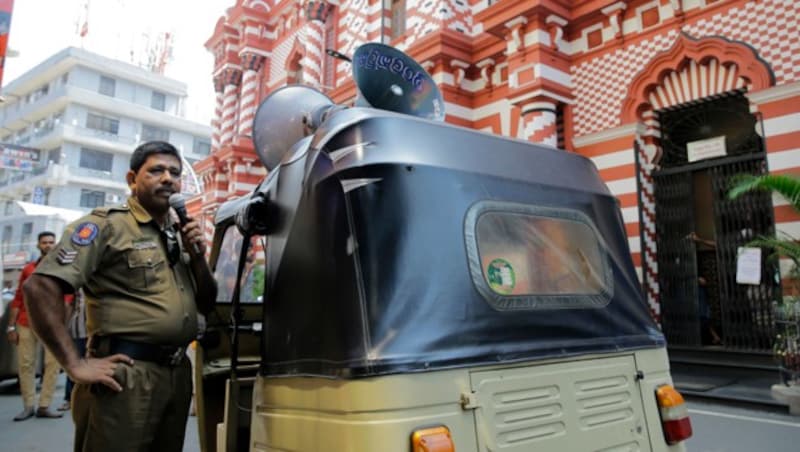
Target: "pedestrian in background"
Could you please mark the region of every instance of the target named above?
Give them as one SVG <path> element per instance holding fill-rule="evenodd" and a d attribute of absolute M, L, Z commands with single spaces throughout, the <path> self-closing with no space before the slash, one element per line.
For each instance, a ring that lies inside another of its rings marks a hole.
<path fill-rule="evenodd" d="M 126 178 L 132 194 L 125 204 L 97 209 L 69 226 L 57 247 L 39 266 L 24 287 L 33 326 L 76 384 L 72 394 L 72 414 L 75 425 L 74 451 L 123 451 L 156 450 L 168 452 L 182 450 L 192 392 L 190 364 L 185 354 L 186 347 L 198 334 L 198 312 L 209 313 L 216 299 L 216 286 L 204 256 L 205 242 L 198 222 L 186 217 L 179 226 L 170 212 L 169 197 L 181 189 L 181 157 L 170 143 L 156 141 L 142 144 L 134 150 Z M 51 297 L 81 289 L 85 292 L 88 338 L 86 357 L 81 357 L 71 339 L 59 312 Z"/>
<path fill-rule="evenodd" d="M 86 325 L 85 302 L 82 290 L 78 290 L 75 295 L 72 303 L 69 304 L 67 327 L 74 344 L 80 356 L 84 356 L 86 352 L 87 330 Z M 67 377 L 63 404 L 57 409 L 60 411 L 66 411 L 70 409 L 71 405 L 71 393 L 74 386 L 74 382 L 71 378 Z"/>
<path fill-rule="evenodd" d="M 22 421 L 35 416 L 43 418 L 60 418 L 62 414 L 53 412 L 49 409 L 55 390 L 57 377 L 60 370 L 59 364 L 53 354 L 46 349 L 44 355 L 44 372 L 38 408 L 34 410 L 36 395 L 35 372 L 38 348 L 38 338 L 29 325 L 27 309 L 23 301 L 23 285 L 34 272 L 36 267 L 52 249 L 55 244 L 55 235 L 52 231 L 40 232 L 37 238 L 37 247 L 41 253 L 39 259 L 24 266 L 21 273 L 18 287 L 9 312 L 9 323 L 7 329 L 8 342 L 17 345 L 18 374 L 20 389 L 23 401 L 23 411 L 14 417 L 14 421 Z M 64 298 L 63 294 L 47 303 L 48 307 L 54 305 L 63 306 Z"/>

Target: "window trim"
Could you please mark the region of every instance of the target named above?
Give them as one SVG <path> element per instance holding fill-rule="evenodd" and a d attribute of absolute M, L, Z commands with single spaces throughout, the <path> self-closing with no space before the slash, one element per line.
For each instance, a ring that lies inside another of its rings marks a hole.
<path fill-rule="evenodd" d="M 573 209 L 484 200 L 473 204 L 467 212 L 464 222 L 464 234 L 470 275 L 475 287 L 491 307 L 499 311 L 603 308 L 609 304 L 614 295 L 614 280 L 608 248 L 597 228 L 588 216 L 582 212 Z M 598 245 L 601 258 L 604 286 L 599 294 L 534 294 L 509 296 L 500 294 L 491 289 L 485 279 L 478 247 L 477 227 L 479 219 L 487 213 L 543 217 L 580 223 L 588 227 L 594 235 Z"/>

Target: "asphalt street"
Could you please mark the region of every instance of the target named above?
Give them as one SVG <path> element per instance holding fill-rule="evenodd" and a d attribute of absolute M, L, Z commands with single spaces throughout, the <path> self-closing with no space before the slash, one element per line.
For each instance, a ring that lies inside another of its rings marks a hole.
<path fill-rule="evenodd" d="M 798 452 L 800 441 L 800 417 L 789 416 L 785 409 L 777 409 L 725 404 L 698 399 L 689 399 L 688 404 L 695 435 L 687 442 L 687 451 L 692 452 L 754 452 L 759 451 L 782 452 Z M 72 450 L 73 428 L 69 414 L 60 419 L 42 419 L 32 418 L 23 422 L 14 422 L 13 418 L 21 409 L 21 401 L 16 384 L 12 381 L 0 382 L 0 451 L 31 452 L 58 452 Z M 196 418 L 190 417 L 187 426 L 184 452 L 199 452 Z M 63 396 L 64 378 L 63 373 L 59 379 L 56 393 L 58 397 L 53 408 L 59 405 Z"/>
<path fill-rule="evenodd" d="M 22 404 L 18 388 L 14 381 L 0 382 L 0 452 L 67 452 L 72 450 L 73 434 L 73 426 L 69 411 L 61 419 L 47 419 L 33 418 L 20 422 L 14 422 L 13 417 L 22 410 Z M 197 433 L 197 417 L 190 417 L 187 424 L 186 437 L 184 445 L 184 452 L 196 452 L 200 451 Z M 63 372 L 59 377 L 54 401 L 51 408 L 55 409 L 62 404 L 64 392 L 65 376 Z"/>

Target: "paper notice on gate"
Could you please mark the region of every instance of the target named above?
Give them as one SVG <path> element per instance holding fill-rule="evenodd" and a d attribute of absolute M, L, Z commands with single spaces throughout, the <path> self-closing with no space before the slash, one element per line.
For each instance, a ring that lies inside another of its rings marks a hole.
<path fill-rule="evenodd" d="M 739 284 L 759 285 L 761 282 L 761 248 L 739 247 L 738 251 L 736 281 Z"/>

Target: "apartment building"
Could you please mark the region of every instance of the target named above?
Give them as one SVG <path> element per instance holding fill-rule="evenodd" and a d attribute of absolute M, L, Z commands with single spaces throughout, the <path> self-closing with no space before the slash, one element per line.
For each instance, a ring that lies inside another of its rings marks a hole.
<path fill-rule="evenodd" d="M 139 143 L 150 140 L 166 140 L 177 146 L 189 164 L 207 157 L 210 151 L 210 126 L 185 119 L 186 84 L 124 62 L 114 60 L 80 49 L 71 47 L 58 52 L 4 87 L 0 107 L 0 144 L 3 158 L 0 162 L 0 250 L 3 267 L 3 287 L 15 286 L 19 269 L 28 261 L 36 257 L 35 237 L 41 230 L 52 230 L 59 235 L 68 222 L 93 208 L 120 202 L 129 194 L 125 179 L 131 153 Z"/>

